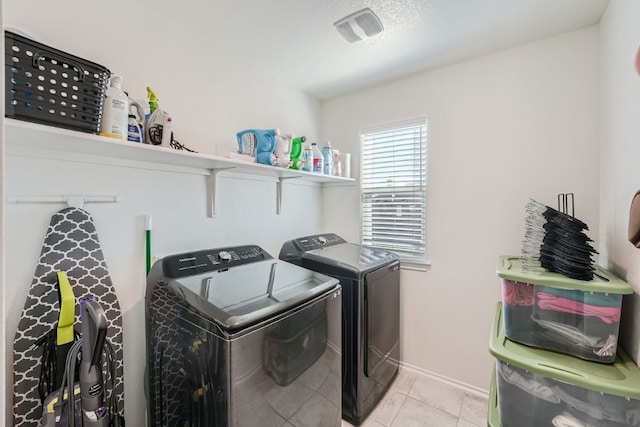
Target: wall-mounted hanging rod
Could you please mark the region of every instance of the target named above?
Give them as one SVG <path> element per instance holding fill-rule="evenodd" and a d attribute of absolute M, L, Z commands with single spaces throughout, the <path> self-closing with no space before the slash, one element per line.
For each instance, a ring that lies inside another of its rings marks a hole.
<path fill-rule="evenodd" d="M 9 196 L 8 201 L 12 203 L 28 203 L 32 204 L 37 203 L 65 203 L 70 207 L 82 208 L 85 203 L 116 203 L 120 201 L 119 196 L 99 196 L 77 195 L 59 195 L 55 196 Z"/>

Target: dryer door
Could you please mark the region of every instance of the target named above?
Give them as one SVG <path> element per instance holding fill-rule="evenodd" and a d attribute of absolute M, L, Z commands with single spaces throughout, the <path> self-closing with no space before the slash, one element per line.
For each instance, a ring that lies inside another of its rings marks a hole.
<path fill-rule="evenodd" d="M 375 371 L 389 356 L 399 342 L 400 302 L 399 287 L 400 265 L 398 261 L 384 267 L 366 274 L 364 280 L 364 331 L 366 346 L 364 353 L 364 360 L 365 375 L 372 376 Z"/>

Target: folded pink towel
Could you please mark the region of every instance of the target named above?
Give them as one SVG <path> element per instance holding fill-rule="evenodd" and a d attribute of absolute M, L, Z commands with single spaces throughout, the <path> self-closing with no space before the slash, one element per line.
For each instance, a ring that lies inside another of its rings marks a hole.
<path fill-rule="evenodd" d="M 620 321 L 621 311 L 620 307 L 600 306 L 592 305 L 565 298 L 560 297 L 544 292 L 537 292 L 535 294 L 538 307 L 543 309 L 582 315 L 585 316 L 594 316 L 598 317 L 604 322 L 608 324 Z"/>
<path fill-rule="evenodd" d="M 534 303 L 534 289 L 533 285 L 525 283 L 507 280 L 503 280 L 503 300 L 505 304 L 524 306 L 532 306 Z"/>

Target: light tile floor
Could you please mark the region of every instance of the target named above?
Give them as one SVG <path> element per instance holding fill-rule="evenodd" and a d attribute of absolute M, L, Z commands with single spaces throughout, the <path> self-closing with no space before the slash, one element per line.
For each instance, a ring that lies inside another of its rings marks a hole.
<path fill-rule="evenodd" d="M 453 386 L 437 380 L 405 370 L 401 368 L 396 379 L 382 400 L 361 426 L 366 427 L 487 427 L 487 417 L 488 399 L 472 394 Z M 349 427 L 352 425 L 342 420 L 342 427 Z"/>

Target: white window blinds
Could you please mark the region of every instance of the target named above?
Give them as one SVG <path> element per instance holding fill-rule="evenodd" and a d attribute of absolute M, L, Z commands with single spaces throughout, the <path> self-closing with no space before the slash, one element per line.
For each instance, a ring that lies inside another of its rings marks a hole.
<path fill-rule="evenodd" d="M 382 127 L 368 128 L 361 131 L 362 156 L 361 175 L 361 196 L 362 240 L 363 244 L 387 249 L 397 253 L 404 262 L 424 265 L 426 261 L 426 132 L 426 119 L 396 123 Z"/>

